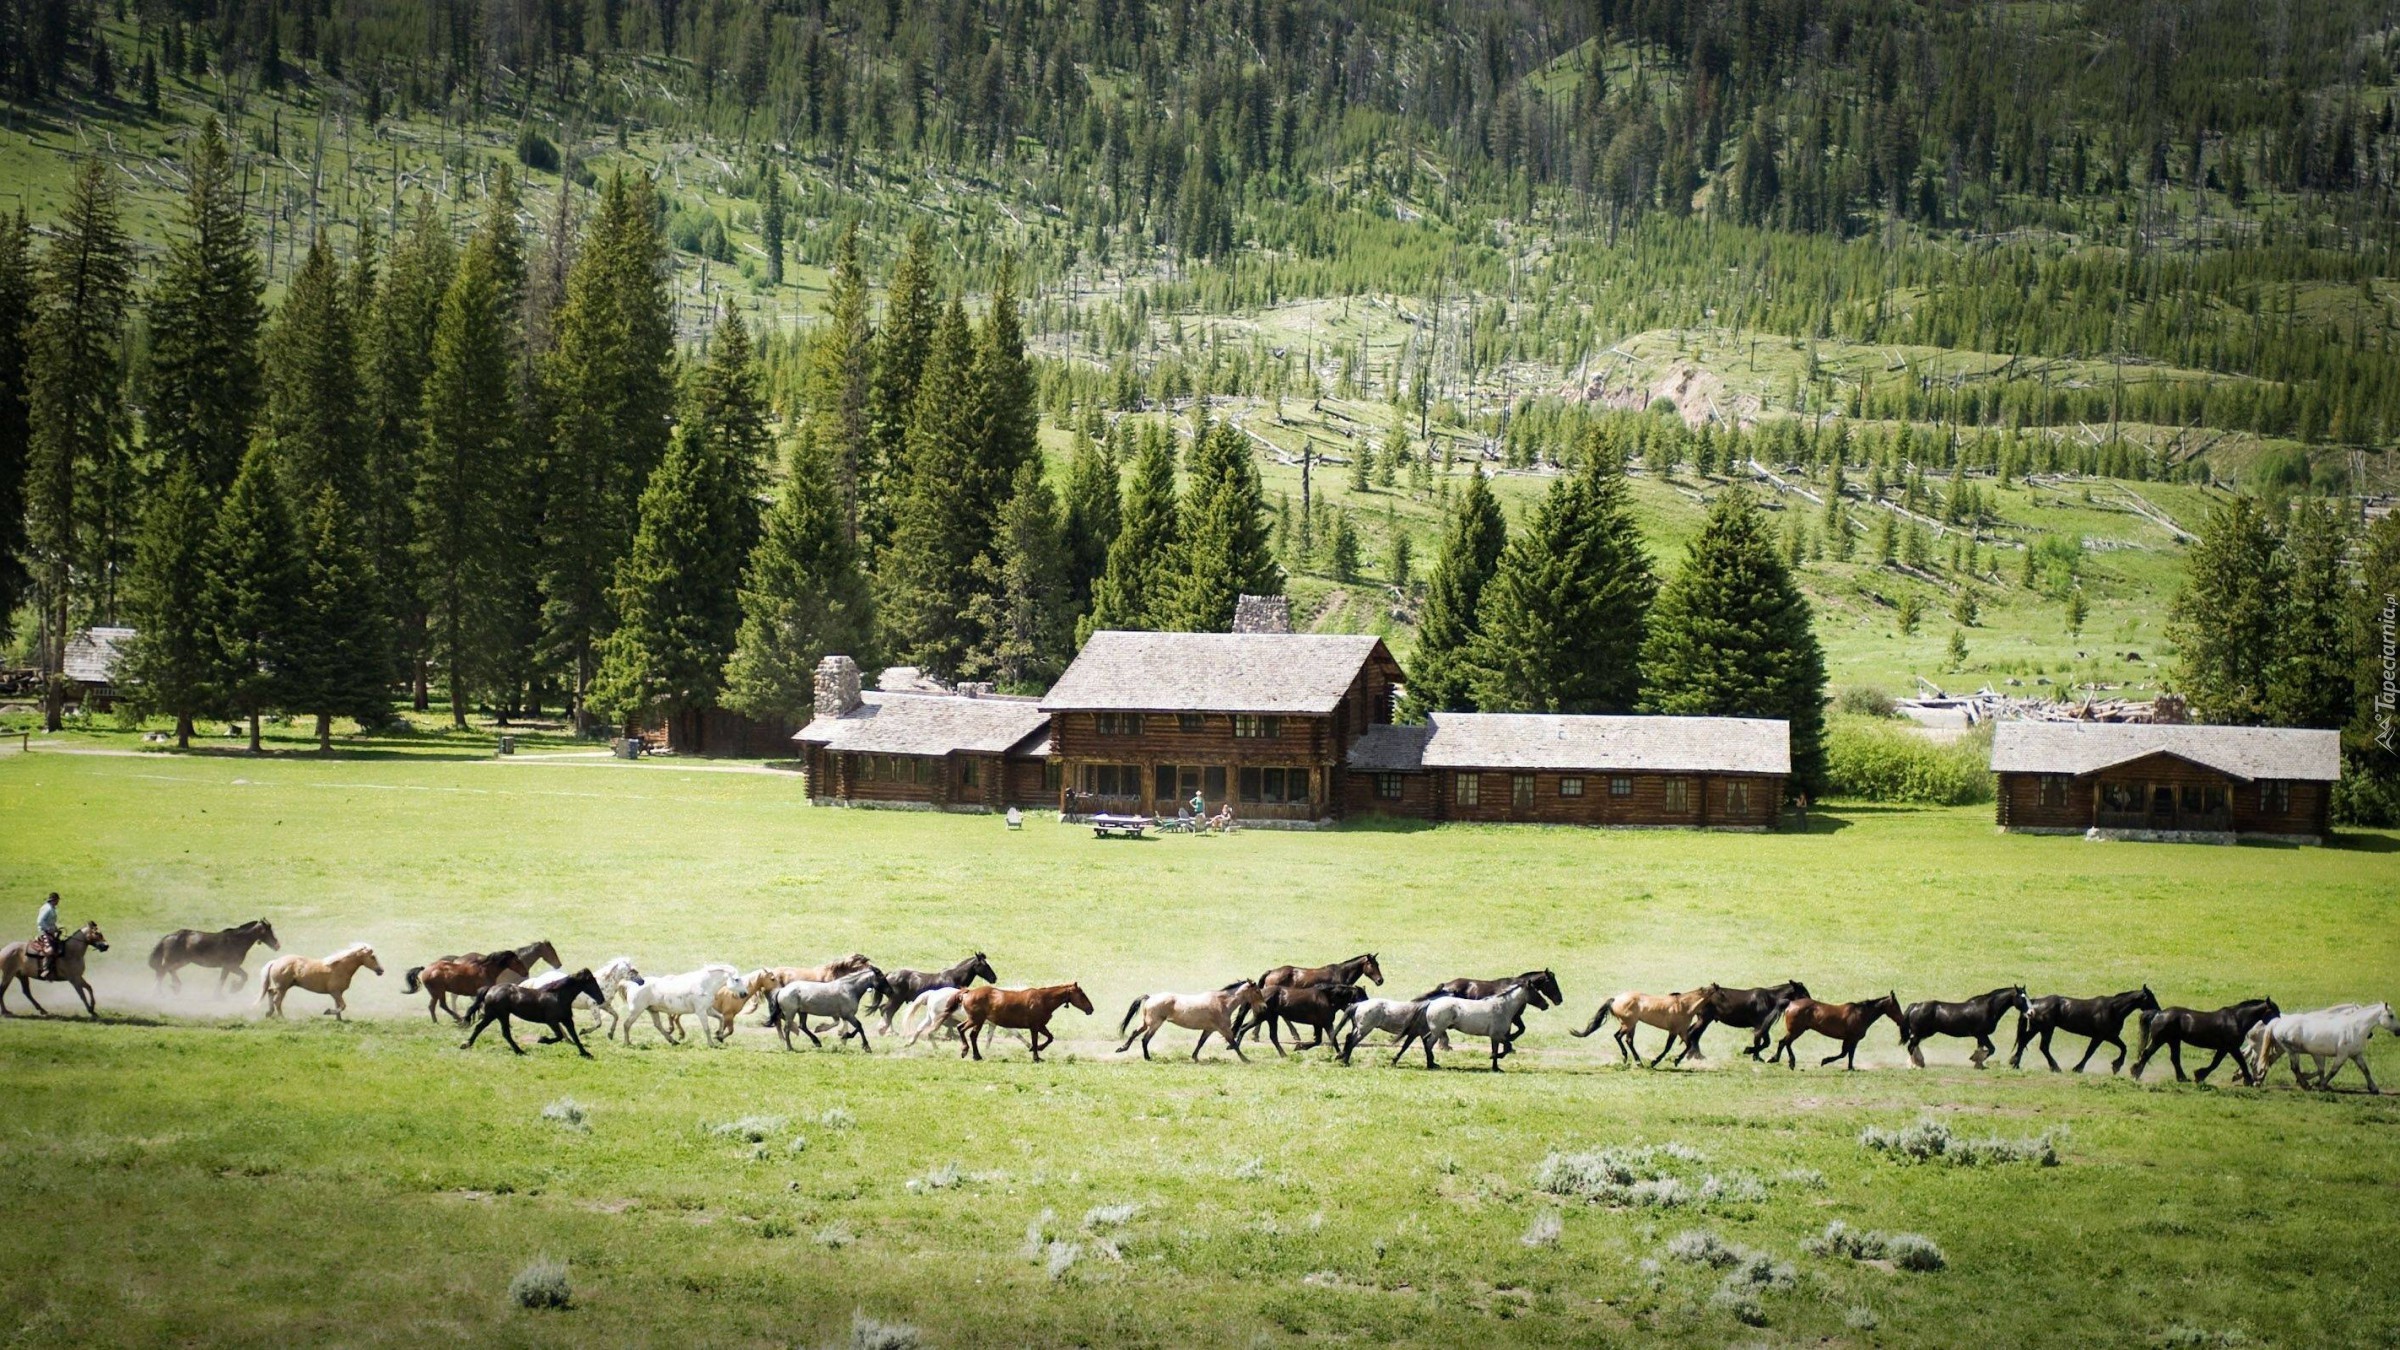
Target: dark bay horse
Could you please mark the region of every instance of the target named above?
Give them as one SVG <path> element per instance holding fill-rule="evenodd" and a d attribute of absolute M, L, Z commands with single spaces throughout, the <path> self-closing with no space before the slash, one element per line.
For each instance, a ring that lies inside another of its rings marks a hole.
<path fill-rule="evenodd" d="M 1412 1000 L 1421 1003 L 1444 996 L 1466 999 L 1479 999 L 1497 996 L 1514 987 L 1523 986 L 1528 990 L 1528 1002 L 1533 1009 L 1546 1010 L 1563 1004 L 1563 995 L 1553 969 L 1523 971 L 1519 976 L 1487 979 L 1459 978 L 1448 981 Z M 1525 1032 L 1521 1011 L 1512 1029 L 1512 1038 Z M 1446 1032 L 1438 1049 L 1448 1049 Z"/>
<path fill-rule="evenodd" d="M 503 951 L 489 954 L 471 953 L 459 957 L 442 957 L 422 967 L 412 968 L 404 972 L 404 993 L 417 993 L 421 989 L 428 994 L 429 1019 L 438 1020 L 438 1014 L 448 1014 L 462 1026 L 466 1019 L 448 1003 L 451 996 L 471 999 L 500 982 L 503 975 L 512 974 L 522 980 L 528 973 L 526 960 L 515 951 Z"/>
<path fill-rule="evenodd" d="M 2133 1065 L 2132 1076 L 2139 1081 L 2150 1059 L 2163 1047 L 2168 1050 L 2178 1083 L 2187 1079 L 2179 1054 L 2184 1045 L 2216 1052 L 2208 1065 L 2195 1072 L 2194 1079 L 2202 1083 L 2230 1054 L 2245 1085 L 2255 1085 L 2265 1066 L 2253 1066 L 2243 1054 L 2243 1044 L 2255 1026 L 2283 1014 L 2272 999 L 2260 998 L 2241 1002 L 2208 1012 L 2181 1007 L 2142 1012 L 2139 1021 L 2140 1052 Z"/>
<path fill-rule="evenodd" d="M 1376 953 L 1363 953 L 1347 960 L 1317 967 L 1279 966 L 1266 971 L 1255 981 L 1264 992 L 1279 988 L 1329 984 L 1356 985 L 1362 978 L 1378 986 L 1382 985 L 1383 977 Z M 1237 1034 L 1245 1034 L 1250 1022 L 1249 1009 L 1237 1010 L 1235 1025 Z"/>
<path fill-rule="evenodd" d="M 2117 1053 L 2109 1071 L 2113 1074 L 2122 1069 L 2129 1051 L 2121 1035 L 2125 1019 L 2137 1010 L 2154 1011 L 2161 1008 L 2148 986 L 2112 995 L 2078 998 L 2053 995 L 2031 1000 L 2020 1019 L 2011 1067 L 2019 1067 L 2026 1047 L 2037 1040 L 2041 1054 L 2054 1073 L 2061 1069 L 2051 1052 L 2051 1038 L 2058 1030 L 2091 1038 L 2083 1057 L 2076 1062 L 2075 1071 L 2081 1073 L 2102 1043 L 2114 1045 Z"/>
<path fill-rule="evenodd" d="M 1938 1035 L 1973 1038 L 1978 1045 L 1970 1060 L 1979 1071 L 1998 1050 L 1991 1037 L 2007 1011 L 2026 1012 L 2029 1003 L 2023 985 L 1999 988 L 1976 998 L 1957 1002 L 1925 1001 L 1909 1005 L 1897 1019 L 1903 1045 L 1916 1067 L 1925 1067 L 1920 1047 L 1927 1038 Z"/>
<path fill-rule="evenodd" d="M 261 918 L 219 931 L 177 930 L 160 938 L 147 959 L 160 991 L 171 980 L 177 993 L 181 992 L 180 968 L 192 965 L 219 971 L 218 994 L 242 987 L 248 977 L 242 966 L 252 946 L 262 943 L 277 952 L 281 946 L 269 922 Z"/>
<path fill-rule="evenodd" d="M 538 969 L 541 962 L 547 961 L 552 968 L 563 969 L 563 963 L 551 941 L 537 939 L 530 943 L 511 949 L 523 967 L 523 971 L 503 971 L 499 983 L 513 983 L 529 977 Z M 471 958 L 481 954 L 468 952 L 467 957 Z"/>
<path fill-rule="evenodd" d="M 1282 986 L 1264 991 L 1262 1004 L 1243 1032 L 1253 1039 L 1263 1026 L 1279 1056 L 1285 1053 L 1278 1031 L 1278 1025 L 1290 1025 L 1295 1031 L 1294 1051 L 1312 1049 L 1330 1043 L 1332 1028 L 1345 1009 L 1368 998 L 1363 988 L 1354 984 L 1328 982 L 1301 986 Z M 1296 1031 L 1303 1026 L 1311 1028 L 1314 1038 L 1306 1045 L 1299 1044 Z"/>
<path fill-rule="evenodd" d="M 1743 1052 L 1755 1061 L 1769 1048 L 1783 1008 L 1795 999 L 1810 997 L 1808 988 L 1801 981 L 1789 980 L 1774 986 L 1747 988 L 1728 988 L 1712 983 L 1699 989 L 1707 1001 L 1706 1015 L 1689 1031 L 1687 1056 L 1700 1057 L 1700 1038 L 1711 1024 L 1721 1023 L 1734 1028 L 1755 1030 L 1752 1042 Z"/>
<path fill-rule="evenodd" d="M 996 973 L 983 952 L 977 951 L 945 969 L 931 972 L 905 968 L 884 973 L 884 988 L 879 995 L 882 1018 L 881 1031 L 891 1033 L 893 1019 L 898 1010 L 930 990 L 944 988 L 965 988 L 979 979 L 997 985 Z"/>
<path fill-rule="evenodd" d="M 1800 1035 L 1813 1031 L 1840 1042 L 1843 1049 L 1820 1060 L 1822 1065 L 1844 1060 L 1847 1068 L 1855 1071 L 1854 1050 L 1876 1020 L 1885 1016 L 1898 1020 L 1904 1013 L 1895 993 L 1888 993 L 1880 999 L 1850 1003 L 1827 1003 L 1808 998 L 1795 999 L 1783 1010 L 1783 1035 L 1768 1063 L 1786 1059 L 1790 1067 L 1797 1070 L 1797 1058 L 1791 1047 Z"/>
<path fill-rule="evenodd" d="M 981 1060 L 979 1040 L 984 1026 L 1026 1031 L 1035 1062 L 1039 1063 L 1042 1049 L 1054 1042 L 1056 1036 L 1047 1029 L 1050 1021 L 1061 1006 L 1071 1006 L 1089 1016 L 1094 1007 L 1078 983 L 1064 985 L 1015 989 L 982 986 L 965 989 L 960 997 L 959 1012 L 962 1019 L 962 1056 Z"/>
<path fill-rule="evenodd" d="M 592 1059 L 576 1028 L 574 1006 L 578 995 L 599 1002 L 603 996 L 596 977 L 585 968 L 554 983 L 534 988 L 521 983 L 486 989 L 478 1000 L 479 1018 L 461 1049 L 469 1049 L 495 1019 L 501 1024 L 503 1040 L 519 1055 L 527 1053 L 513 1038 L 512 1022 L 519 1019 L 545 1026 L 550 1032 L 537 1043 L 546 1045 L 569 1040 L 583 1058 Z"/>

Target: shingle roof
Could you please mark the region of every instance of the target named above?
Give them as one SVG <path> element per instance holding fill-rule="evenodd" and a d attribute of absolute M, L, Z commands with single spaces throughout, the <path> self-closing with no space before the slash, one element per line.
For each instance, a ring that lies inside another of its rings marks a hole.
<path fill-rule="evenodd" d="M 818 716 L 792 739 L 822 745 L 833 751 L 935 756 L 959 752 L 1003 754 L 1046 729 L 1048 717 L 1036 703 L 1023 699 L 912 694 L 863 691 L 860 707 L 838 718 Z"/>
<path fill-rule="evenodd" d="M 1421 770 L 1430 727 L 1391 724 L 1371 726 L 1351 747 L 1346 762 L 1349 769 L 1370 772 L 1412 772 Z"/>
<path fill-rule="evenodd" d="M 1999 773 L 2028 772 L 2083 776 L 2156 753 L 2166 753 L 2244 780 L 2275 779 L 2334 781 L 2341 775 L 2339 732 L 2323 730 L 2192 725 L 2019 720 L 1997 723 L 1990 767 Z"/>
<path fill-rule="evenodd" d="M 70 681 L 90 685 L 109 685 L 124 648 L 135 635 L 135 629 L 127 627 L 95 627 L 76 632 L 70 638 L 64 653 L 63 672 Z"/>
<path fill-rule="evenodd" d="M 1790 772 L 1789 726 L 1782 720 L 1714 717 L 1433 713 L 1422 744 L 1421 765 L 1427 768 L 1743 773 L 1781 776 Z"/>
<path fill-rule="evenodd" d="M 1371 635 L 1162 633 L 1107 631 L 1095 633 L 1040 704 L 1047 711 L 1174 711 L 1274 714 L 1329 714 L 1336 708 L 1362 670 L 1382 649 L 1381 640 Z"/>

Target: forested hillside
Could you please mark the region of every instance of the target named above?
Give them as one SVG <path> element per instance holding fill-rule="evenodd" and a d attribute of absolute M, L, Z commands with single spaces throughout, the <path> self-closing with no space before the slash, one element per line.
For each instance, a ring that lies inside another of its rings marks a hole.
<path fill-rule="evenodd" d="M 6 0 L 0 7 L 0 183 L 23 221 L 0 245 L 0 506 L 19 665 L 81 623 L 251 608 L 257 624 L 143 656 L 191 705 L 352 713 L 388 681 L 498 709 L 793 711 L 813 652 L 835 642 L 956 676 L 1039 685 L 1093 625 L 1214 626 L 1241 589 L 1289 589 L 1305 623 L 1387 632 L 1405 657 L 1472 645 L 1452 548 L 1478 468 L 1512 536 L 1579 473 L 1614 468 L 1647 565 L 1669 578 L 1729 491 L 1754 493 L 1776 559 L 1797 578 L 1834 681 L 2149 690 L 2178 677 L 2168 604 L 2229 489 L 2329 515 L 2345 606 L 2390 547 L 2354 537 L 2400 438 L 2398 20 L 2389 1 L 1969 4 L 1874 0 L 1492 0 L 1033 0 L 513 3 Z M 223 674 L 229 649 L 274 668 L 270 615 L 300 609 L 369 648 L 305 699 Z M 241 548 L 294 561 L 253 595 L 226 560 Z"/>

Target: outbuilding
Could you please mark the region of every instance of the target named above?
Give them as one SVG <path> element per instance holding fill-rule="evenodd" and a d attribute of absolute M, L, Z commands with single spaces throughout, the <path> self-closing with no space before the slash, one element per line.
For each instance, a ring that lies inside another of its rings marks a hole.
<path fill-rule="evenodd" d="M 1348 810 L 1436 820 L 1766 830 L 1779 820 L 1790 763 L 1789 725 L 1782 720 L 1710 717 L 1455 713 L 1437 712 L 1422 726 L 1379 726 L 1353 747 L 1345 767 L 1345 799 Z"/>
<path fill-rule="evenodd" d="M 809 793 L 815 804 L 969 811 L 1035 808 L 1056 801 L 1059 778 L 1050 746 L 1050 718 L 1032 699 L 995 695 L 978 689 L 947 692 L 862 691 L 858 666 L 849 656 L 826 656 L 815 672 L 815 718 L 792 738 L 802 748 Z"/>
<path fill-rule="evenodd" d="M 2230 843 L 2246 836 L 2319 843 L 2328 831 L 2331 789 L 2341 775 L 2340 733 L 2329 730 L 2194 725 L 2023 720 L 1996 724 L 1991 764 L 1997 780 L 1997 822 L 2003 830 L 2022 833 L 2081 834 L 2098 838 Z"/>

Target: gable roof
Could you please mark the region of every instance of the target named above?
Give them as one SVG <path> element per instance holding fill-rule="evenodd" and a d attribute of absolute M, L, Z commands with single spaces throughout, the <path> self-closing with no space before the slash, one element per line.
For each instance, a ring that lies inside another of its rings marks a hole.
<path fill-rule="evenodd" d="M 2339 732 L 2327 730 L 2194 725 L 2021 720 L 1999 722 L 1995 728 L 1991 767 L 1997 773 L 2031 772 L 2083 776 L 2154 754 L 2165 753 L 2244 780 L 2273 779 L 2336 781 L 2341 772 Z"/>
<path fill-rule="evenodd" d="M 838 717 L 818 716 L 792 738 L 796 741 L 820 745 L 832 751 L 932 756 L 960 753 L 1005 754 L 1027 742 L 1046 738 L 1049 717 L 1031 700 L 995 697 L 972 697 L 864 691 L 858 708 Z M 1037 746 L 1019 753 L 1038 753 Z"/>
<path fill-rule="evenodd" d="M 1047 711 L 1175 711 L 1268 714 L 1331 714 L 1371 660 L 1396 665 L 1379 639 L 1371 635 L 1167 633 L 1104 631 L 1095 633 L 1039 705 Z"/>
<path fill-rule="evenodd" d="M 134 637 L 136 630 L 129 627 L 94 627 L 75 632 L 69 639 L 63 657 L 63 673 L 67 679 L 80 684 L 103 686 L 111 684 L 124 649 Z"/>
<path fill-rule="evenodd" d="M 1434 713 L 1424 727 L 1374 726 L 1352 747 L 1347 766 L 1359 771 L 1402 772 L 1431 768 L 1508 770 L 1698 772 L 1782 775 L 1790 773 L 1789 724 L 1780 720 L 1713 717 Z"/>

